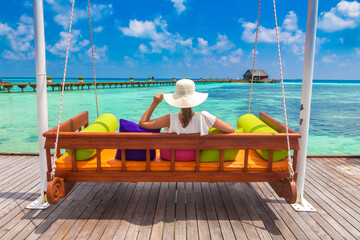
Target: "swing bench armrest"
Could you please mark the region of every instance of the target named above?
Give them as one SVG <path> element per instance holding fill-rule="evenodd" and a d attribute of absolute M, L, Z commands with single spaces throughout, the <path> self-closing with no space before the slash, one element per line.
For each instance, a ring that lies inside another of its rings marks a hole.
<path fill-rule="evenodd" d="M 60 131 L 58 132 L 74 132 L 78 130 L 80 131 L 82 128 L 83 127 L 87 127 L 89 123 L 88 112 L 89 111 L 84 111 L 76 116 L 60 124 Z M 48 131 L 49 132 L 57 132 L 57 126 Z M 44 133 L 44 137 L 45 135 L 47 133 Z"/>

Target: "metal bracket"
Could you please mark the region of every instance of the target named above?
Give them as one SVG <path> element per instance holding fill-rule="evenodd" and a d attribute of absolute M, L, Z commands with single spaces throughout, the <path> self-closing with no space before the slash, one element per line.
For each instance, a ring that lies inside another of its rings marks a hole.
<path fill-rule="evenodd" d="M 295 210 L 298 212 L 317 212 L 317 210 L 306 200 L 304 199 L 306 198 L 300 198 L 300 201 L 297 201 L 295 204 L 291 204 L 291 205 L 294 209 Z"/>
<path fill-rule="evenodd" d="M 38 198 L 27 206 L 26 207 L 27 209 L 38 210 L 42 210 L 46 209 L 51 206 L 48 202 L 44 201 L 44 197 L 43 199 L 41 195 L 39 198 Z"/>

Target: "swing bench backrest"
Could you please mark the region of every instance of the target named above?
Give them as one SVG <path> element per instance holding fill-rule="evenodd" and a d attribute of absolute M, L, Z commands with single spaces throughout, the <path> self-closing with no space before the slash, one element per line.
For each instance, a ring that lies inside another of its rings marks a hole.
<path fill-rule="evenodd" d="M 122 133 L 118 132 L 110 133 L 102 133 L 78 132 L 89 124 L 87 110 L 60 125 L 59 141 L 58 146 L 59 152 L 58 156 L 60 156 L 60 149 L 71 149 L 72 153 L 72 171 L 76 172 L 76 164 L 75 153 L 76 149 L 96 149 L 97 153 L 97 171 L 101 173 L 101 157 L 100 152 L 104 149 L 121 149 L 122 172 L 126 172 L 125 149 L 146 149 L 146 172 L 150 172 L 150 149 L 172 149 L 172 156 L 170 172 L 175 172 L 175 150 L 180 149 L 191 149 L 196 150 L 196 159 L 195 172 L 199 172 L 199 151 L 205 149 L 213 149 L 220 150 L 219 172 L 224 172 L 224 150 L 231 149 L 236 149 L 245 150 L 244 165 L 243 172 L 247 172 L 249 151 L 251 149 L 256 149 L 269 150 L 268 172 L 272 172 L 272 154 L 274 150 L 287 150 L 286 134 L 281 132 L 285 132 L 285 126 L 264 113 L 260 112 L 259 118 L 265 122 L 280 133 L 266 133 L 262 134 L 246 133 L 222 134 L 210 134 L 206 136 L 201 136 L 198 134 L 179 135 L 171 133 Z M 57 128 L 56 127 L 43 134 L 46 137 L 45 148 L 47 152 L 48 168 L 48 173 L 51 172 L 51 149 L 54 149 Z M 301 135 L 293 130 L 289 128 L 290 145 L 290 149 L 294 151 L 294 167 L 296 166 L 297 150 L 299 150 L 299 139 Z M 277 171 L 277 177 L 288 177 L 289 173 L 285 171 L 281 173 Z"/>

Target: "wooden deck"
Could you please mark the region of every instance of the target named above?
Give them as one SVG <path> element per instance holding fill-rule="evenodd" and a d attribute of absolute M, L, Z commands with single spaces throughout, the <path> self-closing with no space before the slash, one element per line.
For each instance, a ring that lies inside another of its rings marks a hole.
<path fill-rule="evenodd" d="M 38 156 L 0 156 L 0 239 L 153 239 L 284 239 L 360 239 L 360 158 L 310 158 L 308 162 L 306 189 L 306 199 L 319 211 L 315 213 L 297 213 L 283 200 L 279 199 L 268 185 L 263 183 L 90 183 L 78 183 L 69 196 L 46 210 L 28 210 L 24 208 L 39 196 L 39 185 Z"/>

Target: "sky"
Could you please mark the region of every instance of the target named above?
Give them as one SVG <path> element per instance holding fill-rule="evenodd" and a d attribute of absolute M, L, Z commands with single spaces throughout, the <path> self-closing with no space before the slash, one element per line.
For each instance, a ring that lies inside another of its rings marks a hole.
<path fill-rule="evenodd" d="M 245 71 L 252 68 L 258 5 L 258 1 L 236 0 L 139 0 L 125 1 L 91 0 L 91 16 L 97 78 L 145 78 L 151 76 L 158 78 L 198 78 L 202 77 L 223 78 L 241 78 Z M 314 79 L 360 79 L 360 1 L 319 0 L 319 9 L 314 74 Z M 35 77 L 35 53 L 33 23 L 33 4 L 31 0 L 8 0 L 1 3 L 0 14 L 0 77 Z M 303 68 L 307 7 L 307 1 L 276 0 L 276 5 L 284 79 L 302 79 Z M 44 0 L 45 39 L 46 43 L 47 75 L 54 77 L 63 76 L 71 6 L 71 0 Z M 75 2 L 67 76 L 72 77 L 82 76 L 91 78 L 93 74 L 87 1 L 79 0 Z M 262 0 L 255 69 L 263 69 L 273 78 L 279 78 L 280 74 L 275 31 L 274 11 L 271 0 Z"/>

